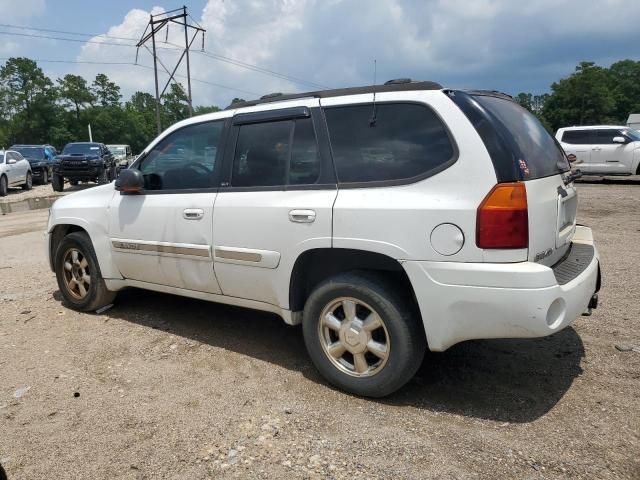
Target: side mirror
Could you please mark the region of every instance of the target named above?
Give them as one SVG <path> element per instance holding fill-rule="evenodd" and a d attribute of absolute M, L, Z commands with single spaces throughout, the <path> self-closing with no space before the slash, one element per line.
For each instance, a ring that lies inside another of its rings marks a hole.
<path fill-rule="evenodd" d="M 141 172 L 136 169 L 123 169 L 115 182 L 115 189 L 123 193 L 133 194 L 134 193 L 141 193 L 144 187 L 144 178 Z"/>
<path fill-rule="evenodd" d="M 13 159 L 8 159 L 7 162 L 8 165 L 12 165 L 17 163 L 17 161 L 16 160 L 12 158 Z"/>
<path fill-rule="evenodd" d="M 627 143 L 627 141 L 624 137 L 620 136 L 617 136 L 613 138 L 613 142 L 619 144 L 623 144 Z"/>

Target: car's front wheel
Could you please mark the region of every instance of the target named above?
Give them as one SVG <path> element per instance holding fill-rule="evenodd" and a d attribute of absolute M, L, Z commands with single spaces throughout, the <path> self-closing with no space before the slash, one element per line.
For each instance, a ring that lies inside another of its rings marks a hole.
<path fill-rule="evenodd" d="M 48 171 L 47 169 L 43 169 L 42 177 L 41 180 L 41 184 L 46 185 L 48 182 L 49 181 L 48 176 Z"/>
<path fill-rule="evenodd" d="M 54 173 L 52 177 L 51 183 L 52 185 L 52 189 L 57 192 L 62 192 L 64 188 L 64 178 L 60 175 Z"/>
<path fill-rule="evenodd" d="M 83 232 L 72 232 L 63 238 L 56 251 L 54 262 L 57 280 L 60 291 L 65 301 L 71 308 L 81 311 L 93 311 L 113 302 L 116 293 L 108 290 L 102 277 L 93 246 L 88 235 Z"/>
<path fill-rule="evenodd" d="M 328 381 L 339 388 L 354 394 L 372 397 L 381 397 L 391 394 L 409 381 L 420 366 L 424 355 L 426 343 L 422 327 L 412 305 L 412 300 L 392 285 L 382 276 L 362 272 L 341 274 L 327 280 L 314 289 L 305 305 L 303 317 L 303 330 L 306 347 L 315 366 Z"/>

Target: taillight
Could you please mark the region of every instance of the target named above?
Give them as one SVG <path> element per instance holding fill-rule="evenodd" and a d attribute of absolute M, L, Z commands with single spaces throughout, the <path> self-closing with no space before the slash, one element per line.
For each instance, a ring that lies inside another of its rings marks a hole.
<path fill-rule="evenodd" d="M 484 199 L 477 210 L 476 237 L 476 243 L 479 248 L 488 249 L 528 248 L 528 210 L 525 184 L 520 182 L 515 183 L 503 183 L 495 185 Z"/>

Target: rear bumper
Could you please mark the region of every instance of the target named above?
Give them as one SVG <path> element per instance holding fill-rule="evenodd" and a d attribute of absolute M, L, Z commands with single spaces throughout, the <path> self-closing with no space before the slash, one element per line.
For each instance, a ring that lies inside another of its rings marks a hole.
<path fill-rule="evenodd" d="M 552 268 L 532 262 L 524 262 L 509 264 L 436 262 L 406 261 L 403 265 L 411 281 L 419 304 L 430 349 L 436 351 L 442 351 L 459 342 L 472 339 L 505 338 L 530 338 L 550 335 L 568 326 L 593 304 L 592 299 L 600 284 L 599 255 L 594 245 L 591 229 L 578 225 L 574 238 L 576 255 L 569 255 Z M 584 262 L 577 268 L 571 268 L 579 261 Z M 576 261 L 577 254 L 581 255 L 580 260 Z"/>

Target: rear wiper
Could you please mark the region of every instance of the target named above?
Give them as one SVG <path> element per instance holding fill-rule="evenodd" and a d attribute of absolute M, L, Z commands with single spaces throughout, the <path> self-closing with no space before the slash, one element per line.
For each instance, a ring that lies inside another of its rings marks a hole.
<path fill-rule="evenodd" d="M 576 169 L 567 175 L 563 177 L 564 184 L 567 185 L 578 179 L 580 179 L 583 175 L 581 171 L 582 170 Z"/>

